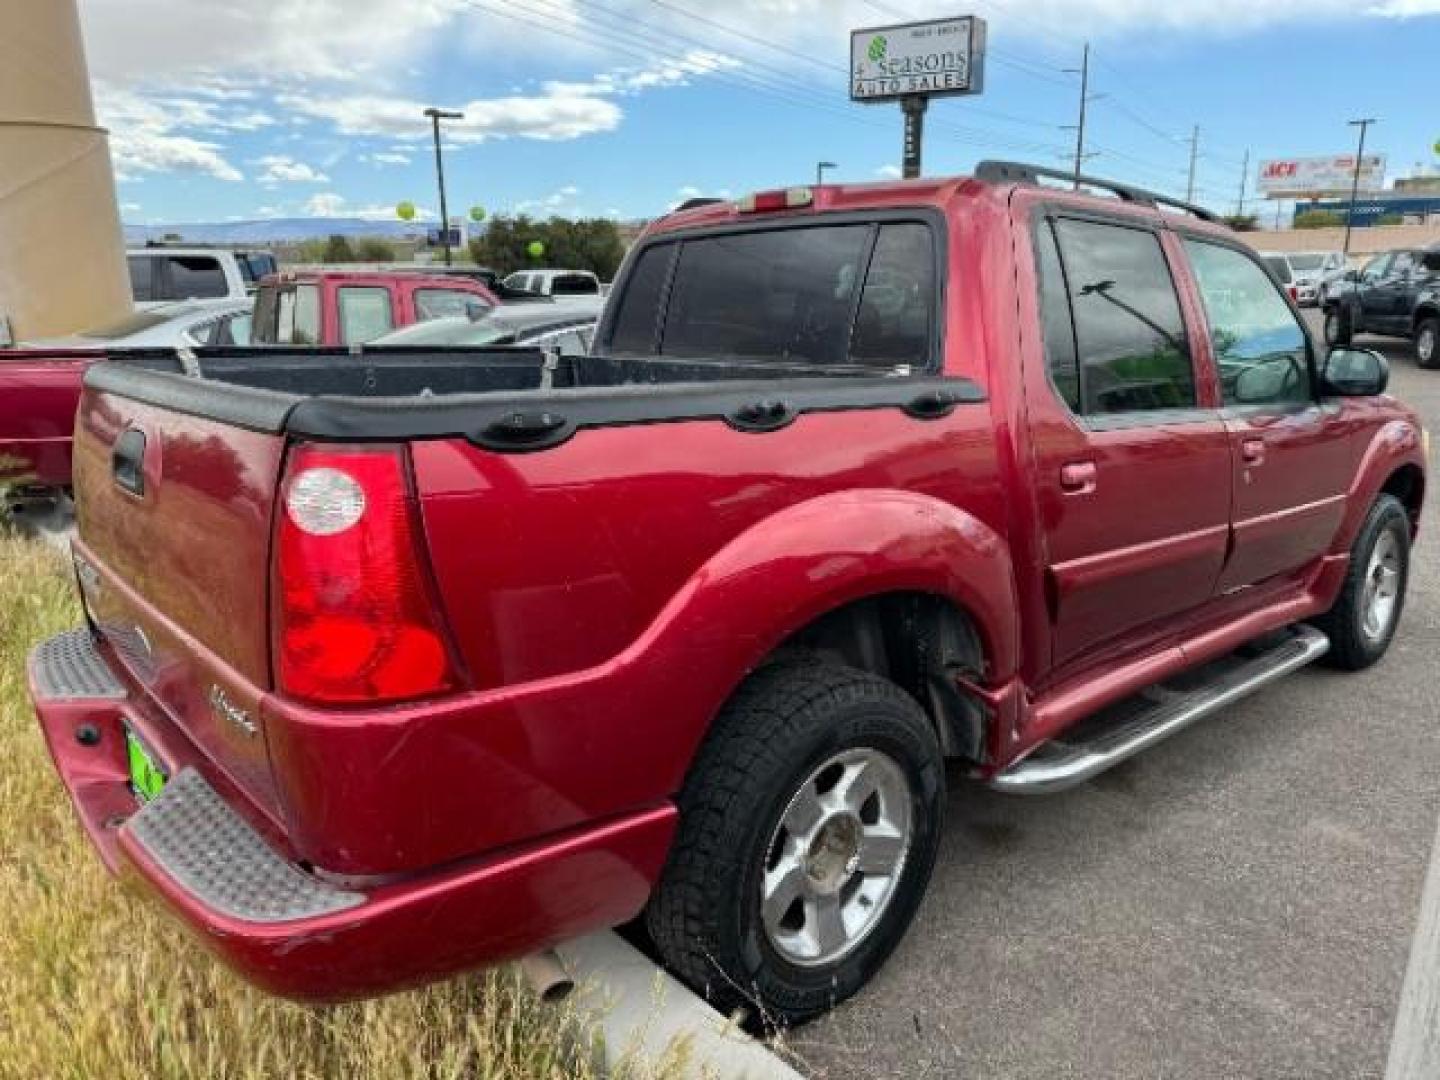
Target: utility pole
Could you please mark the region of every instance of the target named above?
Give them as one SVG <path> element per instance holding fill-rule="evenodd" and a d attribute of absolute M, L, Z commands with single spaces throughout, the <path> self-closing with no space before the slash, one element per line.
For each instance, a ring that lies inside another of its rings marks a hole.
<path fill-rule="evenodd" d="M 1375 117 L 1348 121 L 1350 126 L 1360 128 L 1359 141 L 1355 163 L 1343 247 L 1343 257 L 1348 260 L 1359 184 L 1363 163 L 1364 149 L 1368 127 L 1379 122 Z"/>
<path fill-rule="evenodd" d="M 1190 203 L 1194 202 L 1197 163 L 1200 134 L 1200 129 L 1197 124 L 1193 130 L 1192 136 L 1190 140 L 1190 154 L 1186 201 Z"/>
<path fill-rule="evenodd" d="M 440 232 L 444 251 L 444 262 L 447 267 L 453 264 L 450 241 L 450 228 L 444 176 L 440 128 L 440 120 L 456 120 L 463 119 L 463 113 L 430 107 L 424 111 L 424 115 L 431 119 L 432 125 L 440 206 L 441 228 Z"/>
<path fill-rule="evenodd" d="M 1084 149 L 1087 116 L 1088 94 L 1088 76 L 1090 47 L 1088 41 L 1084 44 L 1081 69 L 1065 69 L 1069 73 L 1078 73 L 1081 78 L 1078 122 L 1076 126 L 1077 133 L 1073 172 L 1074 178 L 1073 186 L 1077 191 L 1080 187 L 1083 163 L 1086 157 Z"/>
<path fill-rule="evenodd" d="M 1244 154 L 1241 177 L 1239 198 L 1237 206 L 1237 219 L 1244 216 L 1247 188 L 1250 153 L 1248 147 Z"/>
<path fill-rule="evenodd" d="M 838 164 L 830 161 L 818 161 L 816 167 L 816 187 L 823 186 L 824 180 L 824 174 L 826 170 L 832 170 L 838 168 Z"/>

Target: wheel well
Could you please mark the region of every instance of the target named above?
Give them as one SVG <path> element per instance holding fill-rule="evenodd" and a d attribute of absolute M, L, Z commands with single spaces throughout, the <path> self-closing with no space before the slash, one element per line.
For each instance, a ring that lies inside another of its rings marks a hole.
<path fill-rule="evenodd" d="M 769 657 L 774 661 L 797 655 L 816 655 L 887 678 L 909 693 L 930 716 L 945 755 L 979 761 L 985 755 L 986 709 L 958 689 L 956 677 L 980 678 L 985 662 L 983 643 L 973 618 L 947 598 L 927 593 L 901 592 L 867 597 L 826 613 L 791 635 Z"/>
<path fill-rule="evenodd" d="M 1418 331 L 1422 322 L 1429 318 L 1433 318 L 1440 317 L 1440 308 L 1427 305 L 1417 309 L 1413 318 L 1413 329 Z"/>
<path fill-rule="evenodd" d="M 1412 523 L 1412 528 L 1417 525 L 1424 497 L 1425 479 L 1422 470 L 1416 465 L 1408 464 L 1402 466 L 1389 476 L 1382 488 L 1382 493 L 1394 496 L 1405 506 Z"/>

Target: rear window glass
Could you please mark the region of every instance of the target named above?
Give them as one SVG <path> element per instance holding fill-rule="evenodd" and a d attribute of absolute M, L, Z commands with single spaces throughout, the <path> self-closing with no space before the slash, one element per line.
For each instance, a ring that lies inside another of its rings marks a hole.
<path fill-rule="evenodd" d="M 876 367 L 920 367 L 927 363 L 931 353 L 933 299 L 935 294 L 935 258 L 931 229 L 917 222 L 882 226 L 867 272 L 850 347 L 850 361 Z"/>
<path fill-rule="evenodd" d="M 681 246 L 662 337 L 661 352 L 667 356 L 766 361 L 799 362 L 826 365 L 844 364 L 848 353 L 850 324 L 870 229 L 862 225 L 775 230 L 690 240 Z"/>
<path fill-rule="evenodd" d="M 646 355 L 654 351 L 657 322 L 664 287 L 675 249 L 674 244 L 660 244 L 644 249 L 619 297 L 619 305 L 611 338 L 611 350 L 619 354 Z"/>
<path fill-rule="evenodd" d="M 455 290 L 429 288 L 415 290 L 414 297 L 417 321 L 424 321 L 441 318 L 469 317 L 475 307 L 488 307 L 480 297 L 473 293 Z"/>
<path fill-rule="evenodd" d="M 1288 261 L 1284 258 L 1276 256 L 1267 256 L 1263 259 L 1271 271 L 1282 284 L 1290 284 L 1293 279 Z"/>
<path fill-rule="evenodd" d="M 599 295 L 599 285 L 596 279 L 586 275 L 572 274 L 570 275 L 559 275 L 554 278 L 551 285 L 551 293 L 556 296 L 565 295 Z"/>
<path fill-rule="evenodd" d="M 226 296 L 228 291 L 224 275 L 218 260 L 207 256 L 170 256 L 167 260 L 170 276 L 170 293 L 177 299 L 208 298 L 220 298 Z"/>

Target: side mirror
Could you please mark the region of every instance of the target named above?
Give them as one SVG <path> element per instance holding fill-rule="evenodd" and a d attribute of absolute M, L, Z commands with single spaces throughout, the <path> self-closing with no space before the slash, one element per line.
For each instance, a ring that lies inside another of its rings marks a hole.
<path fill-rule="evenodd" d="M 1386 392 L 1390 375 L 1388 360 L 1381 354 L 1373 350 L 1349 348 L 1335 348 L 1328 354 L 1322 373 L 1322 391 L 1325 396 L 1356 397 L 1376 396 Z"/>

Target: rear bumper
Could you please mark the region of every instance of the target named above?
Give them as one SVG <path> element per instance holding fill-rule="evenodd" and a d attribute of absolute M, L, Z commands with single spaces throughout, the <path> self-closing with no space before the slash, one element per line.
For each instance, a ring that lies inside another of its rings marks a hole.
<path fill-rule="evenodd" d="M 622 923 L 640 911 L 660 870 L 674 830 L 677 812 L 668 804 L 477 859 L 377 883 L 327 881 L 294 860 L 284 836 L 234 789 L 134 701 L 82 630 L 43 642 L 29 658 L 29 689 L 52 756 L 84 828 L 107 866 L 157 898 L 215 954 L 249 980 L 276 994 L 307 1000 L 340 1000 L 387 992 L 523 955 L 571 937 Z M 160 797 L 142 807 L 130 789 L 124 746 L 125 726 L 141 735 L 172 777 Z"/>

